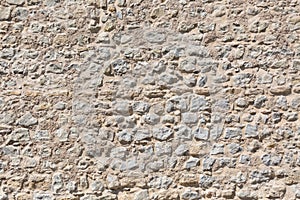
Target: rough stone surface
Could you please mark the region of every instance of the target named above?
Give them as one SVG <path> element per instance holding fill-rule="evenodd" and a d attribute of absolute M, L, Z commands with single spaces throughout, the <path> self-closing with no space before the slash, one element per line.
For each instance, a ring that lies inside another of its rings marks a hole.
<path fill-rule="evenodd" d="M 300 199 L 300 127 L 299 122 L 300 98 L 300 0 L 294 0 L 252 0 L 86 0 L 0 0 L 0 199 L 69 200 L 145 200 L 254 199 Z"/>

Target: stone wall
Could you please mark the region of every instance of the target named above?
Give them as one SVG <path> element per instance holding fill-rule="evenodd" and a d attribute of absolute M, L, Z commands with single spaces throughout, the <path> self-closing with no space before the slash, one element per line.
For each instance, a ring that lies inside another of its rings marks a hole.
<path fill-rule="evenodd" d="M 300 108 L 300 0 L 77 0 L 0 0 L 0 7 L 0 167 L 0 199 L 35 200 L 107 200 L 111 199 L 130 200 L 261 199 L 300 199 L 300 125 L 298 117 Z"/>

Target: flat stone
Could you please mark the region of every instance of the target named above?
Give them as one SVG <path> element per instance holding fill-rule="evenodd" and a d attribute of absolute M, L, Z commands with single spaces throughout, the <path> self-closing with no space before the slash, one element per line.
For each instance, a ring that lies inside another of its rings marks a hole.
<path fill-rule="evenodd" d="M 197 95 L 198 96 L 194 96 L 191 98 L 190 107 L 190 111 L 193 112 L 197 112 L 209 109 L 209 105 L 206 99 L 205 100 L 205 96 Z"/>
<path fill-rule="evenodd" d="M 181 139 L 190 140 L 191 138 L 191 130 L 188 126 L 184 125 L 179 125 L 174 127 L 175 137 L 177 139 Z"/>
<path fill-rule="evenodd" d="M 186 200 L 197 200 L 201 198 L 199 197 L 201 197 L 197 191 L 194 191 L 190 189 L 188 189 L 184 191 L 183 192 L 181 195 L 181 199 Z"/>
<path fill-rule="evenodd" d="M 243 148 L 238 144 L 236 143 L 230 143 L 232 144 L 228 144 L 227 147 L 228 148 L 230 153 L 233 154 L 240 153 L 238 152 L 242 151 Z"/>
<path fill-rule="evenodd" d="M 149 104 L 145 102 L 137 101 L 138 102 L 134 102 L 132 105 L 132 108 L 133 112 L 134 112 L 141 115 L 149 111 L 150 107 L 150 105 Z"/>
<path fill-rule="evenodd" d="M 287 95 L 291 94 L 291 87 L 285 86 L 276 86 L 278 87 L 273 87 L 269 90 L 271 94 L 276 95 Z"/>
<path fill-rule="evenodd" d="M 172 148 L 171 144 L 164 142 L 156 142 L 154 146 L 154 150 L 156 155 L 159 156 L 167 155 L 170 156 L 172 152 Z"/>
<path fill-rule="evenodd" d="M 0 21 L 9 20 L 11 15 L 11 9 L 10 7 L 6 7 L 0 6 Z"/>
<path fill-rule="evenodd" d="M 204 158 L 202 166 L 203 166 L 203 170 L 205 171 L 209 171 L 213 169 L 212 168 L 216 160 L 217 159 L 215 159 L 211 157 L 207 157 L 205 158 Z"/>
<path fill-rule="evenodd" d="M 171 178 L 167 176 L 156 176 L 151 178 L 150 179 L 150 180 L 148 184 L 149 187 L 159 189 L 168 189 L 170 185 L 171 185 L 173 181 L 172 178 Z"/>
<path fill-rule="evenodd" d="M 196 124 L 198 121 L 198 115 L 197 113 L 193 113 L 190 112 L 186 113 L 182 113 L 182 122 L 186 123 L 187 124 Z"/>
<path fill-rule="evenodd" d="M 257 138 L 258 136 L 258 129 L 257 125 L 255 125 L 247 124 L 246 126 L 245 133 L 245 137 L 248 138 Z"/>
<path fill-rule="evenodd" d="M 16 123 L 22 126 L 27 127 L 34 125 L 36 125 L 38 122 L 38 120 L 31 115 L 32 114 L 28 112 L 26 113 L 22 116 L 22 117 L 18 119 Z"/>
<path fill-rule="evenodd" d="M 225 130 L 225 134 L 224 138 L 226 139 L 239 138 L 241 137 L 242 133 L 241 129 L 239 128 L 226 128 Z"/>
<path fill-rule="evenodd" d="M 19 129 L 14 129 L 16 130 L 12 131 L 11 136 L 11 140 L 18 142 L 20 142 L 29 141 L 30 139 L 29 130 L 25 128 L 17 128 Z"/>
<path fill-rule="evenodd" d="M 224 144 L 214 144 L 210 153 L 212 155 L 224 154 Z"/>
<path fill-rule="evenodd" d="M 135 141 L 141 141 L 150 139 L 152 135 L 151 134 L 149 130 L 145 129 L 139 129 L 135 131 L 134 138 Z"/>
<path fill-rule="evenodd" d="M 141 191 L 136 192 L 134 198 L 134 200 L 149 200 L 149 195 L 147 190 L 139 190 Z"/>
<path fill-rule="evenodd" d="M 115 101 L 117 102 L 113 102 L 113 106 L 115 111 L 119 114 L 126 116 L 128 116 L 132 114 L 132 108 L 129 102 L 127 101 Z"/>
<path fill-rule="evenodd" d="M 214 178 L 210 176 L 202 174 L 200 176 L 199 182 L 199 186 L 202 188 L 210 188 L 212 185 L 214 181 Z"/>
<path fill-rule="evenodd" d="M 206 128 L 202 128 L 200 127 L 196 129 L 193 131 L 194 138 L 200 140 L 206 140 L 204 141 L 208 140 L 209 136 L 209 130 Z"/>
<path fill-rule="evenodd" d="M 197 62 L 195 58 L 192 58 L 184 60 L 180 63 L 179 68 L 179 70 L 186 73 L 191 73 L 195 71 L 196 70 L 196 66 Z"/>
<path fill-rule="evenodd" d="M 173 135 L 173 130 L 167 127 L 157 127 L 153 128 L 153 136 L 155 139 L 162 140 L 160 141 L 166 140 Z"/>
<path fill-rule="evenodd" d="M 185 168 L 188 169 L 198 166 L 200 162 L 200 159 L 199 158 L 191 157 L 185 162 Z"/>
<path fill-rule="evenodd" d="M 37 130 L 35 134 L 35 139 L 38 140 L 49 140 L 50 138 L 49 131 L 47 130 Z"/>
<path fill-rule="evenodd" d="M 182 156 L 186 154 L 189 150 L 189 149 L 188 145 L 184 144 L 179 145 L 177 148 L 176 147 L 175 154 L 178 156 Z"/>
<path fill-rule="evenodd" d="M 150 32 L 146 32 L 144 35 L 145 38 L 148 42 L 153 43 L 161 44 L 166 41 L 166 36 L 165 34 L 161 32 L 156 32 L 152 31 Z"/>
<path fill-rule="evenodd" d="M 122 131 L 118 133 L 117 132 L 117 137 L 120 143 L 128 143 L 132 142 L 133 133 L 131 131 L 127 130 L 124 130 Z"/>
<path fill-rule="evenodd" d="M 160 121 L 160 116 L 156 114 L 152 113 L 149 113 L 145 115 L 144 114 L 143 119 L 145 122 L 146 123 L 150 125 L 155 125 L 159 123 Z"/>

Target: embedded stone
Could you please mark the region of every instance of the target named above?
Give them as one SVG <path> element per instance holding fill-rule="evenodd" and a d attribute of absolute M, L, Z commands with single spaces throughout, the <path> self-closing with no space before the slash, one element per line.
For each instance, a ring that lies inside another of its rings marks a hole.
<path fill-rule="evenodd" d="M 160 44 L 166 41 L 166 36 L 165 34 L 161 32 L 156 32 L 152 31 L 150 32 L 146 32 L 144 35 L 144 36 L 147 41 L 151 43 L 155 43 Z"/>
<path fill-rule="evenodd" d="M 160 141 L 166 140 L 172 136 L 173 134 L 173 130 L 167 127 L 156 127 L 154 128 L 153 129 L 153 136 L 155 139 L 162 140 Z"/>
<path fill-rule="evenodd" d="M 11 9 L 10 7 L 6 7 L 0 6 L 0 21 L 9 20 L 11 15 Z"/>
<path fill-rule="evenodd" d="M 34 118 L 30 112 L 28 112 L 26 113 L 17 120 L 16 123 L 22 126 L 27 127 L 34 125 L 35 125 L 39 122 L 38 121 L 35 117 Z"/>

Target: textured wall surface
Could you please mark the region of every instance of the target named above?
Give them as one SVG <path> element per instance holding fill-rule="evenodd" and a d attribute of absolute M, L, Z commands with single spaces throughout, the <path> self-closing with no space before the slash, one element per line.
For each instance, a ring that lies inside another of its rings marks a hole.
<path fill-rule="evenodd" d="M 139 200 L 256 199 L 300 199 L 300 125 L 299 121 L 300 99 L 300 0 L 86 0 L 0 0 L 0 199 L 35 200 Z"/>

